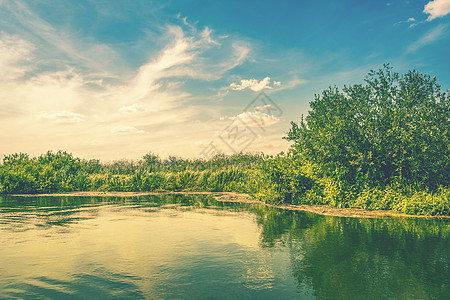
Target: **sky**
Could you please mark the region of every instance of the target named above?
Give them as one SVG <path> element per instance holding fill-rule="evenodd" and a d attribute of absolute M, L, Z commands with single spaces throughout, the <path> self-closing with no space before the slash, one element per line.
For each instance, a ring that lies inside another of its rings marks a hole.
<path fill-rule="evenodd" d="M 319 1 L 203 1 L 85 0 L 63 1 L 41 0 L 0 0 L 0 156 L 21 152 L 36 156 L 51 151 L 63 150 L 81 158 L 108 161 L 123 159 L 138 159 L 150 152 L 163 157 L 208 158 L 217 153 L 252 152 L 275 154 L 288 149 L 289 143 L 282 138 L 289 132 L 291 120 L 297 122 L 308 113 L 310 102 L 327 87 L 362 83 L 368 71 L 380 69 L 387 62 L 400 74 L 413 69 L 436 77 L 443 90 L 450 88 L 450 0 L 418 1 Z"/>

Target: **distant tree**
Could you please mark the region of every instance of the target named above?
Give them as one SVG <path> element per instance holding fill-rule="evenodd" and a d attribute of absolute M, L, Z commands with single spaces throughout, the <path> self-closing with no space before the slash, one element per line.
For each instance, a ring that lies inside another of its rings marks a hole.
<path fill-rule="evenodd" d="M 151 171 L 156 171 L 154 170 L 158 169 L 161 164 L 161 160 L 159 156 L 150 152 L 143 156 L 142 161 L 143 165 Z"/>
<path fill-rule="evenodd" d="M 101 160 L 95 159 L 91 159 L 89 160 L 82 160 L 82 165 L 85 172 L 89 174 L 97 174 L 103 172 L 103 166 L 100 161 Z"/>

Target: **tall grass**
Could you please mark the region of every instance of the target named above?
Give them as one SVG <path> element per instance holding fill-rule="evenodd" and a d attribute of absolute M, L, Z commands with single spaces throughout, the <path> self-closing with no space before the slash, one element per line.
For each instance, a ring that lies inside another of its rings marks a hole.
<path fill-rule="evenodd" d="M 255 170 L 263 159 L 263 155 L 253 154 L 218 155 L 209 160 L 196 159 L 190 160 L 173 157 L 163 160 L 152 154 L 148 154 L 138 161 L 129 161 L 125 160 L 103 163 L 97 160 L 80 160 L 65 152 L 53 153 L 49 152 L 36 158 L 30 158 L 25 154 L 15 154 L 5 157 L 4 162 L 0 167 L 0 193 L 44 193 L 78 191 L 133 191 L 137 192 L 154 191 L 182 191 L 247 192 L 253 180 Z"/>

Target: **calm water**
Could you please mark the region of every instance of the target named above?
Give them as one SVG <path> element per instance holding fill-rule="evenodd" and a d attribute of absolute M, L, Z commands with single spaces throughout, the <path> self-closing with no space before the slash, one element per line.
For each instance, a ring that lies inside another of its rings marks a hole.
<path fill-rule="evenodd" d="M 210 196 L 191 196 L 172 195 L 129 198 L 105 197 L 18 197 L 0 196 L 0 298 L 51 299 L 139 299 L 143 298 L 154 299 L 180 298 L 199 299 L 273 298 L 330 299 L 448 299 L 450 292 L 450 230 L 448 222 L 418 219 L 362 219 L 327 217 L 300 212 L 292 212 L 253 205 L 218 203 Z"/>

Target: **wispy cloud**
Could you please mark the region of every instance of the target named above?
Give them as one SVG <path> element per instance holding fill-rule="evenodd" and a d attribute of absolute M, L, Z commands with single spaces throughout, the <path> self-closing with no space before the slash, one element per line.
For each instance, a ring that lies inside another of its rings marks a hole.
<path fill-rule="evenodd" d="M 9 81 L 21 78 L 34 67 L 30 63 L 32 57 L 31 54 L 35 47 L 30 43 L 14 35 L 10 35 L 0 31 L 0 81 Z"/>
<path fill-rule="evenodd" d="M 238 119 L 242 122 L 244 122 L 247 126 L 252 127 L 269 127 L 273 125 L 278 123 L 281 119 L 272 115 L 265 113 L 261 111 L 255 111 L 253 112 L 243 112 L 236 116 L 231 118 L 229 118 L 233 120 Z"/>
<path fill-rule="evenodd" d="M 3 109 L 0 113 L 0 128 L 17 128 L 0 132 L 1 155 L 19 151 L 41 152 L 49 149 L 53 144 L 55 151 L 65 146 L 68 151 L 80 150 L 78 155 L 90 156 L 95 146 L 98 157 L 115 157 L 119 151 L 128 153 L 128 157 L 136 155 L 133 151 L 144 153 L 148 150 L 174 152 L 168 145 L 181 144 L 181 139 L 172 139 L 177 134 L 196 136 L 194 120 L 200 112 L 195 103 L 188 103 L 190 95 L 182 85 L 188 80 L 208 81 L 221 78 L 224 73 L 246 61 L 251 49 L 246 43 L 229 37 L 225 39 L 216 36 L 208 26 L 200 29 L 170 24 L 163 29 L 158 43 L 165 43 L 160 49 L 151 51 L 146 62 L 130 74 L 130 69 L 124 74 L 113 67 L 105 67 L 102 62 L 105 57 L 114 58 L 119 54 L 94 40 L 79 39 L 77 34 L 64 32 L 45 21 L 20 1 L 0 3 L 4 10 L 0 17 L 8 11 L 17 23 L 8 25 L 15 34 L 0 32 L 0 105 Z M 0 20 L 0 25 L 6 28 L 5 21 Z"/>
<path fill-rule="evenodd" d="M 295 88 L 300 85 L 304 85 L 304 84 L 308 83 L 308 80 L 302 79 L 295 77 L 286 82 L 285 84 L 281 85 L 281 82 L 279 85 L 278 82 L 274 81 L 274 86 L 277 86 L 277 91 L 287 90 Z"/>
<path fill-rule="evenodd" d="M 262 128 L 269 127 L 280 122 L 280 118 L 273 115 L 272 112 L 277 110 L 270 104 L 265 104 L 267 105 L 255 106 L 253 107 L 253 111 L 246 111 L 242 112 L 237 115 L 230 117 L 220 117 L 220 121 L 227 120 L 236 120 L 245 124 L 250 127 L 257 127 Z"/>
<path fill-rule="evenodd" d="M 417 25 L 426 22 L 424 21 L 418 21 L 413 17 L 411 17 L 406 20 L 397 22 L 392 25 L 396 26 L 402 24 L 409 24 L 408 27 L 409 28 L 411 28 L 417 26 Z"/>
<path fill-rule="evenodd" d="M 140 104 L 136 103 L 133 104 L 128 106 L 121 107 L 119 110 L 119 112 L 130 113 L 135 113 L 144 111 L 144 106 Z"/>
<path fill-rule="evenodd" d="M 119 125 L 117 126 L 116 126 L 111 129 L 111 133 L 115 135 L 121 134 L 132 133 L 136 133 L 141 134 L 139 133 L 143 133 L 146 131 L 140 130 L 132 126 L 123 125 Z"/>
<path fill-rule="evenodd" d="M 45 63 L 53 66 L 58 65 L 60 67 L 68 63 L 76 65 L 106 76 L 112 76 L 111 72 L 107 72 L 113 65 L 108 63 L 113 59 L 117 61 L 119 58 L 116 52 L 105 44 L 98 43 L 94 43 L 87 38 L 77 38 L 76 34 L 58 30 L 34 12 L 22 1 L 7 1 L 0 3 L 3 13 L 14 19 L 18 23 L 8 24 L 4 26 L 11 28 L 32 43 L 42 43 L 46 47 L 35 47 L 41 56 L 41 63 Z"/>
<path fill-rule="evenodd" d="M 431 21 L 437 18 L 446 16 L 446 15 L 450 14 L 450 0 L 433 0 L 435 1 L 431 1 L 426 4 L 423 11 L 424 13 L 429 15 L 427 19 L 427 21 Z"/>
<path fill-rule="evenodd" d="M 447 26 L 445 25 L 439 25 L 434 28 L 426 33 L 425 35 L 415 42 L 413 43 L 407 48 L 406 53 L 410 53 L 414 52 L 423 47 L 437 41 L 442 38 L 446 31 Z"/>
<path fill-rule="evenodd" d="M 229 87 L 233 90 L 238 90 L 238 91 L 246 89 L 250 89 L 253 91 L 260 91 L 264 89 L 272 89 L 273 87 L 269 85 L 271 81 L 270 77 L 265 77 L 263 80 L 259 81 L 256 79 L 246 79 L 240 80 L 240 83 L 231 83 Z M 272 84 L 275 86 L 280 86 L 282 82 L 276 81 Z"/>
<path fill-rule="evenodd" d="M 46 119 L 50 120 L 55 121 L 58 123 L 77 123 L 84 122 L 85 120 L 85 116 L 81 114 L 69 111 L 43 111 L 38 114 L 38 118 L 42 119 Z"/>

